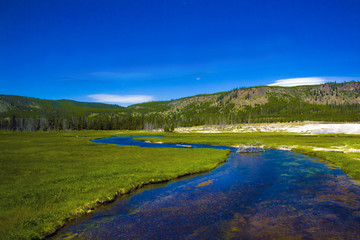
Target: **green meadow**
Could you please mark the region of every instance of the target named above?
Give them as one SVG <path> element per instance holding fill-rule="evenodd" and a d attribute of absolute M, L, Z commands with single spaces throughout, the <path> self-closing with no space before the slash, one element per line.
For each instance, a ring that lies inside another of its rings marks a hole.
<path fill-rule="evenodd" d="M 211 149 L 182 149 L 123 147 L 109 144 L 91 143 L 91 139 L 115 136 L 160 135 L 156 133 L 129 131 L 78 131 L 61 133 L 55 132 L 16 132 L 2 131 L 0 135 L 0 239 L 37 239 L 42 238 L 54 232 L 68 221 L 86 214 L 95 209 L 99 205 L 114 200 L 117 196 L 128 193 L 147 184 L 166 181 L 185 175 L 211 170 L 226 160 L 228 151 Z M 250 144 L 263 145 L 270 148 L 277 148 L 281 146 L 292 146 L 294 151 L 318 157 L 332 164 L 341 167 L 350 177 L 360 180 L 360 153 L 348 153 L 317 151 L 313 147 L 333 149 L 339 148 L 346 149 L 360 149 L 360 136 L 352 135 L 307 135 L 283 133 L 219 133 L 213 134 L 185 133 L 163 133 L 164 137 L 141 138 L 141 139 L 155 142 L 192 143 L 232 146 L 242 144 Z"/>
<path fill-rule="evenodd" d="M 151 135 L 151 133 L 107 131 L 82 131 L 61 133 L 51 132 L 0 132 L 0 239 L 39 239 L 53 233 L 61 226 L 68 221 L 92 211 L 96 206 L 112 200 L 118 196 L 129 192 L 146 184 L 165 181 L 189 174 L 211 170 L 226 160 L 229 151 L 209 149 L 174 149 L 127 147 L 121 147 L 109 144 L 92 143 L 90 139 L 124 135 Z"/>

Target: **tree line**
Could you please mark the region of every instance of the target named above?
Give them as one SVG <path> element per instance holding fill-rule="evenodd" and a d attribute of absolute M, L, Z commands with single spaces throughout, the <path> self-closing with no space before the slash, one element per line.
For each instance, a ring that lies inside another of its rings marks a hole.
<path fill-rule="evenodd" d="M 253 106 L 248 105 L 240 109 L 235 109 L 233 103 L 225 104 L 221 106 L 211 106 L 206 102 L 195 102 L 188 105 L 181 110 L 160 112 L 144 113 L 130 112 L 132 113 L 107 113 L 78 116 L 45 115 L 41 116 L 28 116 L 14 113 L 10 116 L 4 116 L 0 118 L 0 129 L 16 131 L 57 131 L 80 130 L 142 130 L 151 131 L 155 129 L 162 129 L 165 131 L 172 131 L 177 127 L 186 127 L 202 125 L 222 125 L 252 123 L 263 123 L 305 121 L 356 122 L 360 121 L 360 104 L 328 104 L 324 105 L 307 103 L 295 98 L 288 99 L 282 98 L 272 98 L 265 104 L 260 104 Z"/>

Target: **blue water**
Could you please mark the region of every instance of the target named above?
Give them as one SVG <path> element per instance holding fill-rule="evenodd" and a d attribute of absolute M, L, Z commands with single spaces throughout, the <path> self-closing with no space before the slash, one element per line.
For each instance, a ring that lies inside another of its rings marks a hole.
<path fill-rule="evenodd" d="M 93 140 L 94 142 L 116 144 L 120 146 L 158 147 L 193 148 L 231 149 L 226 163 L 208 173 L 148 187 L 138 192 L 121 198 L 109 207 L 95 211 L 90 215 L 67 226 L 56 235 L 54 239 L 211 239 L 360 239 L 360 185 L 350 179 L 338 168 L 333 168 L 315 159 L 297 153 L 268 149 L 265 153 L 245 154 L 236 153 L 232 147 L 191 144 L 157 144 L 131 140 L 134 137 L 113 137 L 113 138 Z"/>
<path fill-rule="evenodd" d="M 153 143 L 142 141 L 133 141 L 137 138 L 142 138 L 140 137 L 114 137 L 110 138 L 100 139 L 95 139 L 91 141 L 98 143 L 102 143 L 115 144 L 119 146 L 131 146 L 146 147 L 150 147 L 155 148 L 153 147 L 168 148 L 206 148 L 221 149 L 225 150 L 228 149 L 232 151 L 236 151 L 236 148 L 224 146 L 217 146 L 202 144 L 188 144 L 166 143 Z"/>

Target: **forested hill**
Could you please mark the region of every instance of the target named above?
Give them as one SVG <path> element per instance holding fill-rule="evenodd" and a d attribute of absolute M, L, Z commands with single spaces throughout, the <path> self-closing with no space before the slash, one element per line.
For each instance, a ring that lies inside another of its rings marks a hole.
<path fill-rule="evenodd" d="M 319 85 L 288 87 L 277 87 L 265 86 L 235 89 L 231 91 L 212 94 L 206 94 L 183 98 L 169 102 L 167 102 L 167 110 L 176 111 L 187 107 L 193 104 L 198 105 L 205 102 L 210 107 L 223 107 L 230 108 L 236 111 L 247 106 L 255 106 L 270 103 L 276 99 L 286 101 L 288 102 L 296 99 L 306 103 L 325 105 L 332 105 L 353 104 L 360 103 L 360 82 L 349 82 L 347 83 L 330 83 Z M 129 107 L 134 107 L 147 109 L 150 103 L 144 103 L 142 104 L 133 105 Z M 150 104 L 151 108 L 156 109 L 155 103 L 164 103 L 162 102 L 154 102 L 154 104 Z"/>
<path fill-rule="evenodd" d="M 0 113 L 7 113 L 4 115 L 13 114 L 20 115 L 22 114 L 27 115 L 31 115 L 35 116 L 42 115 L 46 116 L 51 114 L 56 115 L 71 115 L 69 116 L 78 115 L 82 115 L 85 113 L 91 113 L 95 111 L 118 110 L 124 110 L 124 107 L 116 105 L 105 104 L 101 103 L 94 103 L 80 102 L 69 100 L 46 100 L 34 98 L 11 95 L 0 95 Z"/>
<path fill-rule="evenodd" d="M 18 96 L 0 95 L 0 121 L 2 129 L 23 130 L 44 130 L 55 129 L 59 130 L 74 129 L 142 129 L 151 130 L 155 128 L 163 128 L 170 131 L 176 127 L 211 124 L 218 125 L 260 122 L 278 122 L 311 120 L 318 121 L 345 121 L 356 122 L 360 120 L 360 82 L 349 82 L 345 83 L 329 83 L 312 86 L 282 87 L 271 87 L 267 86 L 236 89 L 226 92 L 199 95 L 170 101 L 161 101 L 136 104 L 125 108 L 115 105 L 96 103 L 84 103 L 66 100 L 53 101 L 22 97 Z"/>

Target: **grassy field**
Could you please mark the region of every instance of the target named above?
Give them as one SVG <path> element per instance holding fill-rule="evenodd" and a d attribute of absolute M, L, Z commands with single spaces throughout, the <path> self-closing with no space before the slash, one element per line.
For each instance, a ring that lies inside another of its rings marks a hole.
<path fill-rule="evenodd" d="M 67 221 L 85 214 L 99 204 L 113 199 L 117 196 L 149 183 L 169 180 L 187 174 L 210 170 L 214 168 L 226 159 L 227 151 L 208 149 L 172 149 L 128 147 L 119 147 L 115 145 L 92 143 L 90 139 L 124 135 L 159 135 L 159 133 L 104 131 L 83 131 L 66 133 L 44 132 L 31 133 L 27 132 L 0 132 L 0 239 L 31 239 L 41 238 L 53 232 Z M 360 153 L 343 153 L 320 151 L 315 151 L 313 147 L 326 148 L 360 149 L 360 136 L 350 135 L 306 135 L 283 133 L 236 133 L 208 134 L 191 133 L 187 134 L 173 133 L 167 133 L 161 138 L 152 137 L 145 140 L 157 142 L 196 143 L 231 146 L 241 144 L 257 144 L 275 148 L 281 146 L 292 146 L 295 151 L 318 157 L 341 167 L 350 177 L 360 180 Z"/>
<path fill-rule="evenodd" d="M 128 192 L 145 184 L 164 181 L 188 174 L 211 170 L 226 160 L 227 151 L 210 149 L 172 149 L 128 147 L 120 147 L 115 145 L 94 143 L 90 142 L 91 139 L 121 135 L 142 135 L 146 133 L 133 132 L 100 131 L 83 131 L 62 133 L 40 132 L 33 133 L 25 132 L 0 132 L 0 239 L 34 239 L 41 238 L 53 232 L 67 221 L 85 214 L 99 204 L 113 199 L 118 195 Z"/>
<path fill-rule="evenodd" d="M 360 149 L 360 135 L 333 134 L 311 135 L 288 133 L 217 133 L 213 134 L 209 133 L 169 133 L 171 134 L 166 134 L 164 138 L 159 138 L 155 137 L 149 138 L 142 138 L 140 139 L 156 142 L 179 143 L 194 143 L 232 146 L 242 144 L 249 144 L 264 145 L 270 148 L 277 148 L 281 146 L 289 146 L 293 147 L 293 151 L 317 157 L 327 161 L 332 164 L 338 166 L 347 174 L 354 179 L 360 180 L 360 153 L 346 153 L 322 151 L 314 150 L 314 147 L 332 149 L 337 150 L 339 147 L 344 150 Z"/>

